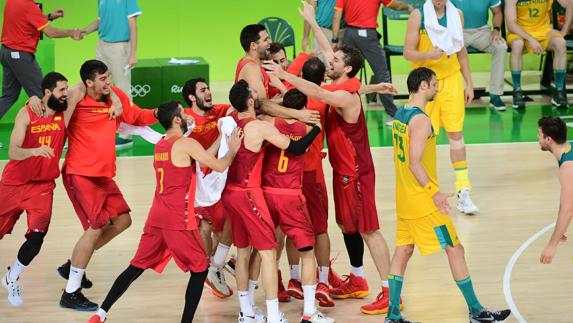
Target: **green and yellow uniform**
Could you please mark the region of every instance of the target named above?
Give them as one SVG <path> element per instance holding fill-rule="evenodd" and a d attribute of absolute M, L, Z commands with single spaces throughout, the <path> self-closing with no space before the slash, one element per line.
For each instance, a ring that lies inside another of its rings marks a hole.
<path fill-rule="evenodd" d="M 517 0 L 516 11 L 517 24 L 526 32 L 540 43 L 544 50 L 546 50 L 552 37 L 562 37 L 560 33 L 552 28 L 550 19 L 553 0 Z M 520 39 L 522 38 L 518 35 L 511 33 L 507 34 L 507 41 L 510 45 L 515 39 Z M 529 42 L 526 42 L 526 46 L 529 52 L 531 50 Z"/>
<path fill-rule="evenodd" d="M 435 205 L 432 198 L 419 183 L 409 168 L 410 123 L 413 118 L 419 115 L 427 116 L 423 111 L 415 107 L 404 107 L 397 110 L 393 123 L 392 132 L 396 181 L 397 238 L 396 246 L 415 244 L 424 256 L 445 249 L 446 245 L 455 246 L 460 243 L 450 217 L 441 213 Z M 426 144 L 422 159 L 422 164 L 433 185 L 438 186 L 436 163 L 436 136 L 432 130 L 432 135 L 426 140 Z"/>
<path fill-rule="evenodd" d="M 572 148 L 571 143 L 569 143 L 569 147 L 566 152 L 563 153 L 558 163 L 558 164 L 560 168 L 563 164 L 564 163 L 569 161 L 573 161 L 573 152 Z"/>
<path fill-rule="evenodd" d="M 436 74 L 438 82 L 438 92 L 434 100 L 426 105 L 426 109 L 437 134 L 442 126 L 448 132 L 461 132 L 463 128 L 465 113 L 465 99 L 463 81 L 460 64 L 458 60 L 457 54 L 448 56 L 444 54 L 439 60 L 428 60 L 413 62 L 413 68 L 424 67 L 432 69 Z M 435 47 L 432 43 L 424 27 L 424 19 L 423 10 L 420 10 L 421 16 L 421 23 L 417 51 L 422 52 L 430 51 Z M 440 25 L 447 27 L 447 18 L 445 14 L 444 16 L 438 20 Z"/>

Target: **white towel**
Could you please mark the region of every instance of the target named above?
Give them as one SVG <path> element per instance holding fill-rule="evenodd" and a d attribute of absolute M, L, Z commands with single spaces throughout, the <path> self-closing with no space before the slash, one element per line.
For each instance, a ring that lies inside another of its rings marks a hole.
<path fill-rule="evenodd" d="M 164 135 L 147 126 L 135 126 L 123 123 L 120 123 L 118 130 L 119 133 L 123 135 L 135 135 L 140 136 L 144 139 L 150 143 L 155 144 L 161 139 Z M 192 131 L 195 126 L 194 121 L 193 124 L 188 126 L 188 130 L 184 135 L 184 137 L 188 137 Z"/>
<path fill-rule="evenodd" d="M 196 162 L 196 186 L 195 201 L 194 205 L 197 207 L 204 207 L 213 205 L 220 200 L 222 192 L 225 187 L 228 169 L 221 173 L 213 171 L 206 175 L 202 172 L 200 164 Z M 218 157 L 221 158 L 225 156 L 228 151 L 227 137 L 231 135 L 233 130 L 238 126 L 232 117 L 225 117 L 218 120 L 222 136 L 220 146 L 218 152 Z"/>
<path fill-rule="evenodd" d="M 439 24 L 435 9 L 431 0 L 427 0 L 423 6 L 424 26 L 433 45 L 441 49 L 449 56 L 454 54 L 460 51 L 464 45 L 463 32 L 460 15 L 456 7 L 449 1 L 446 2 L 447 29 Z"/>

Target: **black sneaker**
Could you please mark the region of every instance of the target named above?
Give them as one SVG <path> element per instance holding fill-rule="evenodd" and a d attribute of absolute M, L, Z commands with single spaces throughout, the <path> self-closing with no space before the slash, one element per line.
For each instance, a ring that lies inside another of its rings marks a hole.
<path fill-rule="evenodd" d="M 98 304 L 92 302 L 87 299 L 82 293 L 81 288 L 72 293 L 66 293 L 65 289 L 60 300 L 60 305 L 61 307 L 73 309 L 79 311 L 96 311 L 98 308 Z"/>
<path fill-rule="evenodd" d="M 417 322 L 407 320 L 403 318 L 401 318 L 397 320 L 391 319 L 387 317 L 386 317 L 384 321 L 384 323 L 415 323 Z"/>
<path fill-rule="evenodd" d="M 57 268 L 57 271 L 61 277 L 67 280 L 69 279 L 69 274 L 71 265 L 71 261 L 68 259 L 66 263 Z M 93 285 L 93 283 L 88 279 L 87 278 L 85 272 L 82 278 L 81 287 L 81 288 L 90 289 Z"/>
<path fill-rule="evenodd" d="M 515 109 L 520 109 L 525 108 L 525 96 L 522 90 L 520 89 L 515 89 L 513 93 L 513 102 L 512 107 Z"/>
<path fill-rule="evenodd" d="M 551 101 L 552 105 L 558 108 L 564 108 L 564 109 L 568 108 L 567 94 L 566 94 L 565 90 L 560 90 L 555 92 Z"/>
<path fill-rule="evenodd" d="M 507 309 L 503 310 L 489 310 L 484 308 L 480 314 L 473 316 L 470 313 L 470 323 L 488 323 L 503 322 L 511 314 L 511 310 Z"/>

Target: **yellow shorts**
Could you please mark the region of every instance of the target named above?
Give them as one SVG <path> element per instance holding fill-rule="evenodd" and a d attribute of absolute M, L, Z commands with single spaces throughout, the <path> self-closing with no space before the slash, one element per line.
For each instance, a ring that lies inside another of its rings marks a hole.
<path fill-rule="evenodd" d="M 397 218 L 397 227 L 396 246 L 402 246 L 415 244 L 422 255 L 428 255 L 445 249 L 447 245 L 454 247 L 460 243 L 454 226 L 449 216 L 441 214 L 438 210 L 429 215 L 416 219 L 407 219 Z"/>
<path fill-rule="evenodd" d="M 438 81 L 438 92 L 432 102 L 428 102 L 426 106 L 426 112 L 430 117 L 435 133 L 438 134 L 442 126 L 448 132 L 461 132 L 463 129 L 465 114 L 465 99 L 462 73 L 459 71 Z"/>
<path fill-rule="evenodd" d="M 544 51 L 546 50 L 549 44 L 550 40 L 554 37 L 558 37 L 563 38 L 559 31 L 555 30 L 550 26 L 543 26 L 533 29 L 521 28 L 529 34 L 540 43 Z M 507 43 L 510 44 L 517 39 L 522 39 L 520 36 L 512 33 L 508 33 L 507 38 Z M 529 42 L 526 41 L 525 44 L 527 52 L 532 52 L 530 46 Z"/>

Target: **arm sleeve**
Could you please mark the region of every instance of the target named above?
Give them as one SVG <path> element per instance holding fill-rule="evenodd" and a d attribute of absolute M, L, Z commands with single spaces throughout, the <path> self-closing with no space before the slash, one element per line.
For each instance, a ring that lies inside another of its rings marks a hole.
<path fill-rule="evenodd" d="M 286 150 L 287 151 L 296 155 L 300 155 L 303 154 L 312 143 L 313 141 L 320 132 L 321 131 L 320 127 L 316 126 L 314 126 L 312 130 L 308 134 L 297 141 L 291 140 Z"/>
<path fill-rule="evenodd" d="M 34 27 L 39 31 L 46 27 L 47 26 L 49 22 L 43 15 L 39 7 L 34 3 L 32 3 L 28 11 L 27 16 L 27 21 Z"/>
<path fill-rule="evenodd" d="M 128 0 L 127 3 L 127 16 L 128 18 L 141 15 L 142 13 L 140 8 L 138 5 L 137 0 Z"/>

